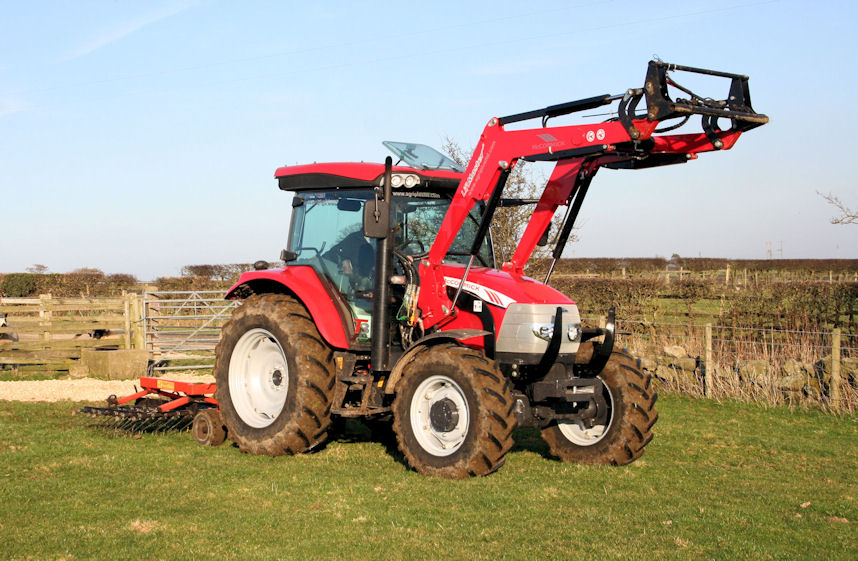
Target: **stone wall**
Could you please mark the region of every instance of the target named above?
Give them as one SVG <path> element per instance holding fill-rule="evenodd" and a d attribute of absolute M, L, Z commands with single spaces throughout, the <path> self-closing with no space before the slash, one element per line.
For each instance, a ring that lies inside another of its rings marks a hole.
<path fill-rule="evenodd" d="M 743 389 L 747 391 L 761 390 L 778 392 L 785 401 L 822 400 L 831 396 L 831 371 L 832 359 L 829 355 L 814 362 L 807 362 L 791 359 L 776 363 L 760 359 L 746 360 L 727 365 L 716 364 L 712 373 L 716 387 Z M 653 376 L 664 387 L 686 391 L 698 389 L 702 394 L 706 366 L 702 358 L 692 356 L 680 345 L 664 346 L 659 354 L 640 353 L 642 369 Z M 858 390 L 858 357 L 841 358 L 841 388 Z"/>

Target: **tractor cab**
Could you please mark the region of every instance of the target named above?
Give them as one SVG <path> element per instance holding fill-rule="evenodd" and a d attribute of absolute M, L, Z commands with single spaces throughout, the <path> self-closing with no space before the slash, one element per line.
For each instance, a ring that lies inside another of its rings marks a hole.
<path fill-rule="evenodd" d="M 370 338 L 377 241 L 363 234 L 363 212 L 367 204 L 374 205 L 376 187 L 382 183 L 384 166 L 370 163 L 333 163 L 283 167 L 276 172 L 281 189 L 294 192 L 292 217 L 288 244 L 289 266 L 311 266 L 346 305 L 354 325 L 358 345 L 367 344 Z M 426 256 L 440 228 L 461 177 L 462 168 L 448 157 L 427 146 L 413 143 L 383 142 L 405 166 L 394 166 L 392 178 L 393 195 L 391 209 L 394 251 L 400 258 L 397 273 L 407 275 L 400 262 L 416 261 Z M 462 263 L 466 260 L 479 223 L 481 208 L 478 204 L 472 210 L 445 257 L 445 262 Z M 477 261 L 487 267 L 494 267 L 494 255 L 490 243 L 483 246 Z M 394 297 L 399 299 L 403 296 L 394 290 Z"/>

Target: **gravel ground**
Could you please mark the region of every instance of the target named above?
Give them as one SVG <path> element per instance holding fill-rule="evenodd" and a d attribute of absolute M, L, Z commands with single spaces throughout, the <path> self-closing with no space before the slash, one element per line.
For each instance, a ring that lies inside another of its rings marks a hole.
<path fill-rule="evenodd" d="M 81 379 L 32 381 L 0 381 L 0 400 L 53 402 L 65 400 L 76 401 L 88 401 L 92 402 L 103 401 L 110 395 L 125 396 L 135 392 L 134 386 L 140 382 L 136 379 L 132 380 L 110 381 L 88 378 Z M 208 383 L 215 382 L 211 375 L 197 376 L 192 373 L 172 373 L 163 377 L 169 379 Z"/>

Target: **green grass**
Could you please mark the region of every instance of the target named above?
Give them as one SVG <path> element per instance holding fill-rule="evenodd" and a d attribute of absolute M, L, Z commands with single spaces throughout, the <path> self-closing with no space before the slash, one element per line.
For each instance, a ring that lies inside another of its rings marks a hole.
<path fill-rule="evenodd" d="M 244 455 L 228 444 L 214 449 L 197 446 L 188 433 L 148 434 L 136 439 L 92 427 L 90 418 L 70 415 L 80 404 L 30 404 L 0 402 L 0 559 L 468 559 L 826 559 L 855 559 L 858 542 L 858 418 L 670 396 L 662 398 L 655 439 L 639 462 L 621 468 L 577 466 L 549 459 L 536 431 L 518 431 L 518 443 L 501 470 L 490 477 L 458 481 L 427 478 L 410 471 L 381 444 L 367 441 L 360 425 L 351 425 L 349 436 L 312 455 L 273 458 Z"/>

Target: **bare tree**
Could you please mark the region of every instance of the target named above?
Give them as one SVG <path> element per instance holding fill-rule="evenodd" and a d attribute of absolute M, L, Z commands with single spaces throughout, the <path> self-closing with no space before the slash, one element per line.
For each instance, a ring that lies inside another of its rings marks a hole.
<path fill-rule="evenodd" d="M 830 204 L 837 208 L 840 214 L 830 219 L 831 224 L 858 224 L 858 211 L 855 210 L 849 207 L 836 196 L 830 193 L 827 195 L 817 191 L 817 193 L 821 196 Z"/>
<path fill-rule="evenodd" d="M 490 229 L 496 258 L 499 263 L 509 262 L 535 207 L 535 203 L 521 206 L 507 206 L 498 208 Z M 504 197 L 512 199 L 537 199 L 541 196 L 546 180 L 535 175 L 527 162 L 519 160 L 508 179 L 504 191 Z M 463 167 L 467 167 L 472 152 L 464 150 L 455 140 L 446 137 L 441 149 Z M 549 242 L 553 242 L 554 236 L 558 233 L 562 217 L 555 216 L 549 234 Z M 535 257 L 549 257 L 551 245 L 542 247 L 538 246 L 534 252 Z M 575 241 L 577 237 L 573 234 L 569 237 L 570 242 Z"/>
<path fill-rule="evenodd" d="M 48 267 L 42 264 L 35 264 L 26 268 L 26 272 L 34 274 L 44 274 L 48 272 Z"/>
<path fill-rule="evenodd" d="M 86 267 L 77 268 L 72 270 L 70 274 L 75 275 L 95 277 L 103 278 L 105 276 L 103 271 L 97 268 Z"/>

